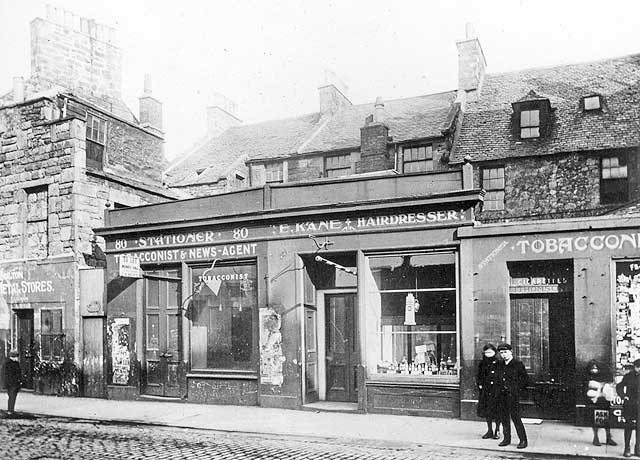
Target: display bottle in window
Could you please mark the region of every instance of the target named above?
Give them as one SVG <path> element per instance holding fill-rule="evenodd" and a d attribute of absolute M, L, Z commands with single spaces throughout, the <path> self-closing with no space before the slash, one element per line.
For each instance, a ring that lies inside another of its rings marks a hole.
<path fill-rule="evenodd" d="M 401 364 L 401 373 L 404 374 L 408 374 L 408 365 L 407 360 L 405 356 L 404 355 Z"/>

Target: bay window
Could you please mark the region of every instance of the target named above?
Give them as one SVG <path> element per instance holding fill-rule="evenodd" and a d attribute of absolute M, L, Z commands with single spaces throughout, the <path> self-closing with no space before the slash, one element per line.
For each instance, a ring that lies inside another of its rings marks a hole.
<path fill-rule="evenodd" d="M 457 304 L 456 259 L 455 252 L 446 252 L 372 255 L 367 257 L 366 278 L 366 294 L 367 359 L 369 375 L 392 374 L 397 375 L 432 376 L 441 380 L 457 381 L 458 369 L 457 334 Z"/>

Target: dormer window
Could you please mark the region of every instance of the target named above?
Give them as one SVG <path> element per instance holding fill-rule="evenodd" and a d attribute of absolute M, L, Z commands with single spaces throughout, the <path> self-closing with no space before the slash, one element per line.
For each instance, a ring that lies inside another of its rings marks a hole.
<path fill-rule="evenodd" d="M 602 107 L 601 101 L 601 97 L 598 95 L 594 95 L 590 96 L 584 97 L 583 102 L 584 109 L 585 111 L 589 111 L 600 110 Z"/>
<path fill-rule="evenodd" d="M 516 102 L 512 103 L 513 112 L 512 119 L 512 129 L 513 135 L 516 139 L 527 140 L 535 140 L 546 137 L 550 134 L 553 124 L 554 117 L 552 108 L 549 99 L 538 94 L 532 90 L 524 97 Z"/>
<path fill-rule="evenodd" d="M 520 137 L 524 139 L 529 138 L 535 138 L 540 137 L 540 112 L 537 108 L 536 110 L 525 110 L 521 111 L 520 116 Z"/>

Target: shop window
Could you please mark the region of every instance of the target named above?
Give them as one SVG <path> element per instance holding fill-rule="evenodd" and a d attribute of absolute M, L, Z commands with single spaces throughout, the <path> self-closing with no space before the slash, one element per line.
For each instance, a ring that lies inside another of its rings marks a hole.
<path fill-rule="evenodd" d="M 615 312 L 616 316 L 616 351 L 615 362 L 617 375 L 623 375 L 634 360 L 640 358 L 640 311 L 638 307 L 640 303 L 640 260 L 627 260 L 615 262 L 616 274 L 615 296 L 616 304 Z"/>
<path fill-rule="evenodd" d="M 86 165 L 98 169 L 103 169 L 104 152 L 106 141 L 106 120 L 97 117 L 91 114 L 88 114 L 86 124 Z"/>
<path fill-rule="evenodd" d="M 432 375 L 439 379 L 456 381 L 458 376 L 456 260 L 453 252 L 376 255 L 368 257 L 366 273 L 367 307 L 366 327 L 367 331 L 367 366 L 369 374 L 414 375 L 417 379 Z"/>
<path fill-rule="evenodd" d="M 62 329 L 62 309 L 43 310 L 41 312 L 41 333 L 40 338 L 41 344 L 41 360 L 47 360 L 62 359 L 63 353 L 63 339 L 64 337 Z"/>
<path fill-rule="evenodd" d="M 45 258 L 48 254 L 48 193 L 47 186 L 44 186 L 26 190 L 27 194 L 27 210 L 26 229 L 27 233 L 25 243 L 25 255 L 29 258 Z"/>
<path fill-rule="evenodd" d="M 615 156 L 603 157 L 601 163 L 600 200 L 602 204 L 622 203 L 628 201 L 628 193 L 627 160 L 625 155 L 619 155 Z"/>
<path fill-rule="evenodd" d="M 351 157 L 350 153 L 345 155 L 334 155 L 325 157 L 325 177 L 330 178 L 334 178 L 347 176 L 352 173 L 351 164 Z"/>
<path fill-rule="evenodd" d="M 496 167 L 492 168 L 482 168 L 482 187 L 486 192 L 484 199 L 483 209 L 489 211 L 500 210 L 504 210 L 505 206 L 505 190 L 504 167 Z"/>
<path fill-rule="evenodd" d="M 193 267 L 192 274 L 195 293 L 190 304 L 188 317 L 191 321 L 191 368 L 201 370 L 232 370 L 255 371 L 257 360 L 257 345 L 255 337 L 257 311 L 256 270 L 255 265 L 246 264 L 218 265 L 213 268 L 207 267 Z"/>
<path fill-rule="evenodd" d="M 265 179 L 266 183 L 283 183 L 283 162 L 277 162 L 275 163 L 269 163 L 265 164 Z"/>
<path fill-rule="evenodd" d="M 404 147 L 402 152 L 403 166 L 403 173 L 413 173 L 418 172 L 431 171 L 434 169 L 433 158 L 433 150 L 431 145 Z"/>

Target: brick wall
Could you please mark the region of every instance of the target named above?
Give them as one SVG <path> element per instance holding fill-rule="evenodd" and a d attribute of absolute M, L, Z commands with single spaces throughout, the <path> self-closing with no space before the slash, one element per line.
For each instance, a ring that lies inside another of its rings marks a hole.
<path fill-rule="evenodd" d="M 505 211 L 483 211 L 478 218 L 483 221 L 512 220 L 523 218 L 560 218 L 564 217 L 598 215 L 620 205 L 600 205 L 600 164 L 601 152 L 579 152 L 570 154 L 512 159 L 499 164 L 505 166 Z M 628 166 L 629 170 L 630 200 L 640 198 L 638 190 L 639 167 L 636 161 L 630 161 Z M 474 183 L 481 187 L 480 174 L 481 166 L 474 168 Z M 490 167 L 496 165 L 486 164 Z"/>

